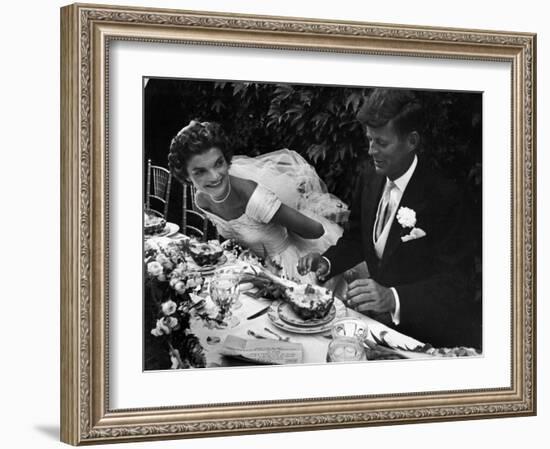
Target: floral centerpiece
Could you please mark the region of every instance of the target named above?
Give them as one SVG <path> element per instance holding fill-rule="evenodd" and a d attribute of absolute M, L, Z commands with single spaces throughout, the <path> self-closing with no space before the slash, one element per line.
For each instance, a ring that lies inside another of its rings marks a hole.
<path fill-rule="evenodd" d="M 176 241 L 166 238 L 146 239 L 144 250 L 144 262 L 146 274 L 144 319 L 145 333 L 145 370 L 173 368 L 178 369 L 205 366 L 205 359 L 203 349 L 197 337 L 189 331 L 190 317 L 197 304 L 193 300 L 193 293 L 203 284 L 203 277 L 189 272 L 185 259 L 186 245 L 184 240 Z"/>

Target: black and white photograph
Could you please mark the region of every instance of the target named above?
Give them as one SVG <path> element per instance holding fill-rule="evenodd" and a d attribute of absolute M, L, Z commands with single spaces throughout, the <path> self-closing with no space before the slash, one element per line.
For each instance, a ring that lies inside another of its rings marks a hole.
<path fill-rule="evenodd" d="M 483 356 L 482 224 L 483 92 L 428 90 L 382 86 L 342 86 L 260 82 L 251 80 L 219 80 L 143 77 L 143 367 L 144 371 L 197 368 L 367 362 Z"/>

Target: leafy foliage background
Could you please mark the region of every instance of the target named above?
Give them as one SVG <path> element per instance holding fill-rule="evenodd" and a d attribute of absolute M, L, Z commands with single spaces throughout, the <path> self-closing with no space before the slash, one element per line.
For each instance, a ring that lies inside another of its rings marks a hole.
<path fill-rule="evenodd" d="M 353 181 L 367 159 L 367 145 L 362 125 L 354 118 L 370 88 L 248 82 L 205 81 L 163 79 L 149 79 L 145 91 L 145 161 L 151 157 L 154 164 L 167 165 L 168 148 L 172 137 L 192 119 L 220 122 L 229 137 L 235 154 L 257 155 L 283 148 L 293 149 L 303 155 L 317 170 L 331 192 L 349 203 L 353 189 Z M 449 177 L 467 186 L 475 193 L 481 185 L 481 124 L 482 94 L 466 92 L 417 91 L 426 105 L 423 153 L 430 163 L 440 168 Z"/>

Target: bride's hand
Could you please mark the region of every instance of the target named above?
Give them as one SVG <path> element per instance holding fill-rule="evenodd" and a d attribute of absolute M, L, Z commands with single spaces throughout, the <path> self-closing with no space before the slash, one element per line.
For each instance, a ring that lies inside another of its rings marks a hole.
<path fill-rule="evenodd" d="M 318 252 L 314 252 L 300 258 L 297 265 L 297 270 L 300 275 L 304 275 L 310 272 L 314 272 L 318 275 L 326 274 L 328 270 L 328 266 L 325 259 Z"/>

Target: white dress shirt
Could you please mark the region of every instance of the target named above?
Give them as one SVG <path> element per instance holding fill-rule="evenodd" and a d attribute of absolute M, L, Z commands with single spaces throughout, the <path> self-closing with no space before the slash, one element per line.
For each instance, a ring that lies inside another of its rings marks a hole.
<path fill-rule="evenodd" d="M 416 153 L 410 167 L 402 176 L 393 181 L 395 185 L 392 194 L 392 201 L 394 201 L 396 206 L 390 216 L 378 239 L 375 238 L 375 232 L 376 226 L 373 227 L 373 235 L 372 235 L 375 251 L 379 259 L 381 259 L 386 245 L 390 230 L 401 201 L 401 199 L 410 180 L 416 168 L 418 160 Z M 399 296 L 396 289 L 394 287 L 390 287 L 395 299 L 395 309 L 393 313 L 391 313 L 392 321 L 397 325 L 400 321 L 400 303 Z M 388 185 L 390 181 L 387 177 L 384 189 L 388 188 Z M 380 211 L 380 203 L 378 209 Z"/>

